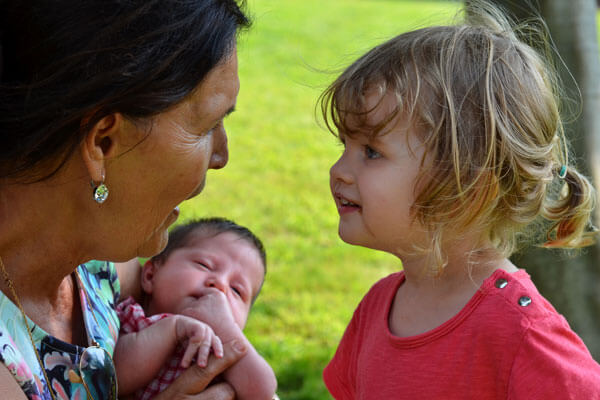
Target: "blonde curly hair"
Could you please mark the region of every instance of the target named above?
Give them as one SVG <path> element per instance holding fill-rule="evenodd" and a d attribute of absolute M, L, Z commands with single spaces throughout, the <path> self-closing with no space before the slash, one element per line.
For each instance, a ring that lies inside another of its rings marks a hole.
<path fill-rule="evenodd" d="M 538 43 L 540 49 L 549 48 L 543 25 L 530 23 L 517 29 L 497 8 L 483 2 L 474 2 L 460 25 L 430 27 L 402 34 L 372 49 L 347 68 L 320 97 L 319 103 L 327 128 L 334 134 L 351 135 L 367 131 L 373 136 L 386 134 L 399 115 L 408 119 L 425 148 L 416 187 L 421 188 L 412 207 L 413 218 L 429 229 L 431 243 L 417 250 L 432 254 L 439 269 L 445 265 L 442 244 L 450 230 L 453 236 L 475 230 L 482 235 L 482 244 L 489 243 L 501 255 L 508 256 L 515 251 L 518 233 L 540 217 L 552 223 L 546 234 L 545 247 L 577 248 L 591 243 L 591 234 L 586 232 L 594 202 L 594 190 L 589 180 L 568 163 L 568 151 L 559 110 L 559 88 L 558 79 L 548 59 L 525 41 Z M 370 124 L 367 115 L 378 106 L 367 110 L 365 94 L 375 92 L 383 96 L 392 93 L 396 100 L 396 107 L 387 117 L 375 124 Z"/>

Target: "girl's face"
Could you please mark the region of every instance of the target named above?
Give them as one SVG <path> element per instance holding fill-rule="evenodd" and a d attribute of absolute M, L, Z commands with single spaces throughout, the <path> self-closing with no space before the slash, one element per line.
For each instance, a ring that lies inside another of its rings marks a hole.
<path fill-rule="evenodd" d="M 158 253 L 165 247 L 168 236 L 167 228 L 176 220 L 178 213 L 176 207 L 183 201 L 199 194 L 204 187 L 207 170 L 225 167 L 228 160 L 227 137 L 223 122 L 224 118 L 234 109 L 239 87 L 235 49 L 230 57 L 211 70 L 199 86 L 190 96 L 174 107 L 152 118 L 148 126 L 129 123 L 132 146 L 129 150 L 109 162 L 106 173 L 106 183 L 110 190 L 109 198 L 101 207 L 106 211 L 105 218 L 116 221 L 117 227 L 106 241 L 120 246 L 121 250 L 113 249 L 110 254 L 112 260 L 127 259 L 134 255 L 148 257 Z M 135 254 L 130 253 L 135 249 Z"/>
<path fill-rule="evenodd" d="M 340 216 L 339 227 L 339 235 L 345 242 L 401 255 L 413 250 L 412 245 L 422 243 L 424 236 L 423 229 L 411 218 L 411 208 L 415 199 L 415 181 L 420 169 L 424 148 L 408 124 L 402 121 L 402 115 L 398 115 L 391 123 L 393 127 L 388 133 L 371 138 L 362 134 L 357 134 L 350 137 L 340 133 L 340 138 L 345 148 L 339 160 L 330 169 L 330 187 Z M 386 94 L 380 104 L 368 116 L 368 121 L 373 124 L 385 117 L 395 106 L 395 100 L 392 95 Z M 377 104 L 379 96 L 373 94 L 366 97 L 367 107 Z"/>

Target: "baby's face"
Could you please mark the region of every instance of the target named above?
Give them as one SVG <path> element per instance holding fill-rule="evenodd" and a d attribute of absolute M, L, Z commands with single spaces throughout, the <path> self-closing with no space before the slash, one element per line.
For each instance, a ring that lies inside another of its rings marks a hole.
<path fill-rule="evenodd" d="M 206 236 L 201 233 L 190 238 L 187 246 L 174 250 L 163 264 L 157 267 L 152 278 L 152 299 L 147 311 L 149 315 L 160 313 L 180 313 L 187 308 L 193 307 L 194 302 L 211 290 L 215 288 L 223 292 L 231 309 L 235 321 L 240 328 L 244 328 L 253 299 L 260 289 L 264 276 L 264 267 L 258 251 L 254 246 L 234 233 L 226 232 L 213 236 Z"/>

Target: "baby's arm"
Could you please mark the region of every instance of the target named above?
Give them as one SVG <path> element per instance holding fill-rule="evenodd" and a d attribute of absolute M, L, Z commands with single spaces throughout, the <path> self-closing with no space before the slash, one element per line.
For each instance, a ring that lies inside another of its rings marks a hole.
<path fill-rule="evenodd" d="M 117 342 L 114 353 L 114 360 L 119 386 L 119 396 L 125 396 L 147 385 L 159 372 L 162 367 L 174 353 L 178 343 L 184 343 L 186 347 L 181 365 L 188 368 L 195 356 L 197 360 L 197 365 L 206 366 L 211 347 L 218 358 L 223 357 L 223 349 L 221 341 L 207 324 L 183 315 L 173 315 L 160 320 L 139 332 L 122 334 Z"/>
<path fill-rule="evenodd" d="M 235 389 L 236 399 L 245 400 L 271 400 L 277 388 L 277 383 L 274 372 L 267 362 L 261 357 L 244 335 L 240 327 L 236 324 L 224 294 L 215 289 L 211 293 L 200 298 L 198 306 L 184 311 L 184 314 L 203 321 L 210 325 L 221 340 L 225 343 L 235 339 L 245 344 L 248 350 L 245 356 L 224 372 L 224 378 Z"/>

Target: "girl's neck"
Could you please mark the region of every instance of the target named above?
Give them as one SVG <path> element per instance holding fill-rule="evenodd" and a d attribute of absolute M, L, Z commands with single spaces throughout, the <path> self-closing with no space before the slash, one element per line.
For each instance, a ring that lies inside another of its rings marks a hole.
<path fill-rule="evenodd" d="M 402 264 L 406 280 L 397 290 L 388 318 L 391 333 L 397 336 L 404 337 L 416 335 L 432 330 L 447 321 L 460 312 L 478 290 L 482 283 L 498 269 L 502 269 L 512 273 L 518 269 L 507 259 L 497 256 L 492 256 L 490 251 L 467 257 L 464 252 L 459 257 L 455 251 L 454 254 L 448 254 L 448 262 L 441 273 L 437 274 L 432 273 L 428 258 L 405 259 Z"/>
<path fill-rule="evenodd" d="M 403 268 L 407 283 L 416 287 L 444 289 L 450 290 L 468 285 L 477 287 L 497 269 L 502 269 L 511 273 L 518 270 L 508 259 L 500 254 L 491 246 L 481 246 L 469 245 L 469 240 L 463 240 L 462 243 L 452 243 L 445 246 L 444 253 L 447 262 L 442 268 L 434 268 L 434 258 L 428 255 L 402 258 Z"/>

